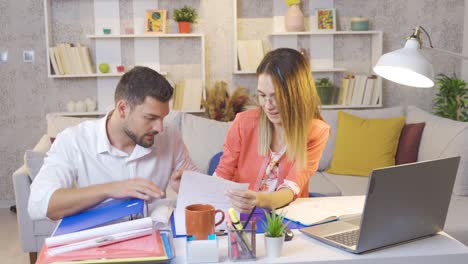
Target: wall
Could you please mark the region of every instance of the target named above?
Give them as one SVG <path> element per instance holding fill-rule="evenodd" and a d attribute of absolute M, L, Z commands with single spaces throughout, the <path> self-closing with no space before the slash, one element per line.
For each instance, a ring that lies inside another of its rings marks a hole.
<path fill-rule="evenodd" d="M 23 154 L 25 150 L 32 147 L 45 131 L 45 113 L 66 110 L 65 103 L 72 99 L 83 99 L 89 96 L 96 97 L 96 79 L 48 79 L 46 73 L 44 11 L 42 0 L 26 0 L 22 1 L 0 0 L 0 50 L 9 50 L 9 62 L 0 66 L 0 169 L 0 207 L 15 203 L 11 175 L 23 162 Z M 372 29 L 384 30 L 384 53 L 402 47 L 407 36 L 411 33 L 411 29 L 418 25 L 424 26 L 430 32 L 434 46 L 455 52 L 462 53 L 464 6 L 464 0 L 408 0 L 335 0 L 338 18 L 338 24 L 341 29 L 347 29 L 350 17 L 362 15 L 371 18 Z M 200 11 L 200 22 L 194 26 L 196 31 L 203 32 L 206 36 L 206 67 L 208 84 L 212 84 L 215 80 L 225 80 L 233 87 L 243 85 L 255 90 L 256 85 L 255 76 L 233 76 L 232 71 L 233 12 L 231 0 L 188 0 L 178 1 L 162 0 L 158 6 L 170 9 L 186 4 L 198 6 Z M 413 104 L 430 111 L 432 99 L 435 89 L 416 89 L 397 85 L 384 81 L 384 105 L 388 106 Z M 63 1 L 63 6 L 56 7 L 74 11 L 57 14 L 62 18 L 67 18 L 71 20 L 59 29 L 64 31 L 85 28 L 81 33 L 84 37 L 86 30 L 91 27 L 92 20 L 86 19 L 92 11 L 85 8 L 93 0 L 81 0 L 79 4 L 73 1 Z M 430 60 L 435 62 L 435 72 L 460 73 L 460 61 L 426 51 Z M 246 14 L 268 13 L 271 6 L 256 0 L 247 5 Z M 23 49 L 35 51 L 36 59 L 34 63 L 23 63 L 21 57 Z M 165 54 L 178 55 L 179 47 L 173 46 Z M 77 9 L 63 8 L 67 5 L 76 5 Z M 125 1 L 120 2 L 125 6 Z M 77 40 L 67 40 L 73 42 Z"/>

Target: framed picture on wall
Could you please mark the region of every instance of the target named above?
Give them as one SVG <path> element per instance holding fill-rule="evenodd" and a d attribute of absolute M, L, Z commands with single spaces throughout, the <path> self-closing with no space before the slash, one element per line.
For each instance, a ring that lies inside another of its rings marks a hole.
<path fill-rule="evenodd" d="M 156 10 L 148 10 L 146 11 L 145 22 L 145 33 L 150 34 L 166 33 L 167 10 L 158 10 L 154 9 Z"/>
<path fill-rule="evenodd" d="M 336 31 L 336 13 L 335 9 L 318 9 L 317 8 L 316 13 L 317 30 L 323 30 Z"/>

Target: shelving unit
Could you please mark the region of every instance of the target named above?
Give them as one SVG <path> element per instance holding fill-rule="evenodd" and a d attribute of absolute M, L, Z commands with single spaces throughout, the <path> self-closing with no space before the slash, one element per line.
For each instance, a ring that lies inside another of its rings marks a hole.
<path fill-rule="evenodd" d="M 56 75 L 51 73 L 51 67 L 48 67 L 48 77 L 56 79 L 77 78 L 97 78 L 97 100 L 99 112 L 105 112 L 113 107 L 113 97 L 115 88 L 123 73 L 116 72 L 115 67 L 123 64 L 123 57 L 132 59 L 130 65 L 139 65 L 151 67 L 167 77 L 175 71 L 164 63 L 161 59 L 164 50 L 160 49 L 160 39 L 171 39 L 178 42 L 192 38 L 196 43 L 194 49 L 198 47 L 200 56 L 198 60 L 199 64 L 194 65 L 200 71 L 194 71 L 192 78 L 198 78 L 202 79 L 203 95 L 206 84 L 205 61 L 205 39 L 204 34 L 197 33 L 185 34 L 172 33 L 160 34 L 144 34 L 144 16 L 147 10 L 158 9 L 159 0 L 133 0 L 129 2 L 122 3 L 118 0 L 94 0 L 87 5 L 92 4 L 95 12 L 89 15 L 94 19 L 93 32 L 84 32 L 86 35 L 81 32 L 65 32 L 69 35 L 75 36 L 73 43 L 88 42 L 95 52 L 91 55 L 95 73 L 91 74 L 67 75 Z M 47 65 L 50 65 L 49 52 L 49 47 L 65 41 L 59 39 L 63 36 L 53 36 L 53 25 L 57 27 L 57 20 L 67 18 L 52 15 L 53 4 L 61 5 L 70 1 L 56 0 L 44 0 L 45 23 L 47 55 Z M 124 22 L 133 20 L 134 34 L 120 34 Z M 100 74 L 96 66 L 102 63 L 108 63 L 111 67 L 111 72 L 106 74 Z M 132 5 L 131 17 L 120 17 L 126 12 L 121 12 L 120 5 Z M 122 41 L 132 41 L 133 54 L 126 54 L 127 50 Z M 103 27 L 111 28 L 113 34 L 105 36 L 102 32 Z M 163 66 L 170 69 L 166 71 L 160 71 Z M 83 24 L 79 30 L 87 30 Z"/>
<path fill-rule="evenodd" d="M 350 72 L 372 74 L 372 67 L 382 54 L 383 32 L 374 30 L 364 31 L 321 31 L 315 30 L 303 32 L 286 32 L 284 28 L 284 16 L 288 8 L 283 0 L 273 0 L 264 4 L 271 4 L 272 13 L 269 17 L 247 18 L 239 17 L 240 4 L 246 4 L 245 0 L 234 0 L 233 8 L 234 12 L 234 57 L 233 74 L 243 75 L 255 74 L 255 71 L 245 71 L 239 68 L 238 61 L 238 40 L 262 39 L 265 52 L 282 47 L 292 48 L 298 50 L 304 49 L 308 54 L 314 78 L 322 78 L 326 77 L 332 80 L 337 86 L 341 86 L 341 80 L 345 74 Z M 379 90 L 380 96 L 379 104 L 375 105 L 323 105 L 323 109 L 366 108 L 373 108 L 382 107 L 382 81 L 379 77 L 375 88 Z M 318 8 L 334 8 L 334 0 L 310 0 L 307 4 L 308 11 Z M 313 22 L 315 17 L 315 12 L 309 11 L 310 15 L 308 20 L 310 25 L 305 27 L 314 28 Z M 349 50 L 349 54 L 344 54 Z"/>

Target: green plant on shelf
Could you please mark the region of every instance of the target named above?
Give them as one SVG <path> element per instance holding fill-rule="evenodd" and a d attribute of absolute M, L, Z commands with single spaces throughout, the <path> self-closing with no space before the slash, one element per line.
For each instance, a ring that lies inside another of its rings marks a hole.
<path fill-rule="evenodd" d="M 326 78 L 320 78 L 315 81 L 316 86 L 319 87 L 333 87 L 333 84 L 328 77 L 324 77 Z"/>
<path fill-rule="evenodd" d="M 301 3 L 301 0 L 285 0 L 286 4 L 289 6 L 293 5 L 297 5 Z"/>
<path fill-rule="evenodd" d="M 458 121 L 468 122 L 468 91 L 467 82 L 457 78 L 455 74 L 451 77 L 444 74 L 439 74 L 436 79 L 436 83 L 438 86 L 438 91 L 435 98 L 433 100 L 434 103 L 433 108 L 434 114 L 443 117 Z"/>
<path fill-rule="evenodd" d="M 185 6 L 179 9 L 174 9 L 173 19 L 177 22 L 185 22 L 196 23 L 196 22 L 198 15 L 197 11 L 192 7 L 185 5 Z"/>

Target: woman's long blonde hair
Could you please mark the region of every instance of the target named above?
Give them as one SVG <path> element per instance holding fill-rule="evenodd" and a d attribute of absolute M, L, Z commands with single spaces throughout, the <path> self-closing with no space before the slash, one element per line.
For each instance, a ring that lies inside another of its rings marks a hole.
<path fill-rule="evenodd" d="M 285 48 L 281 48 L 268 52 L 261 62 L 256 71 L 257 77 L 261 74 L 266 74 L 271 76 L 275 91 L 276 106 L 281 117 L 281 120 L 287 146 L 286 154 L 289 160 L 296 162 L 296 169 L 300 170 L 307 168 L 307 150 L 308 134 L 312 119 L 316 118 L 322 119 L 319 111 L 320 99 L 317 93 L 309 63 L 302 54 L 293 49 Z M 262 110 L 260 116 L 259 141 L 259 152 L 263 155 L 267 155 L 269 151 L 272 139 L 273 125 Z"/>

